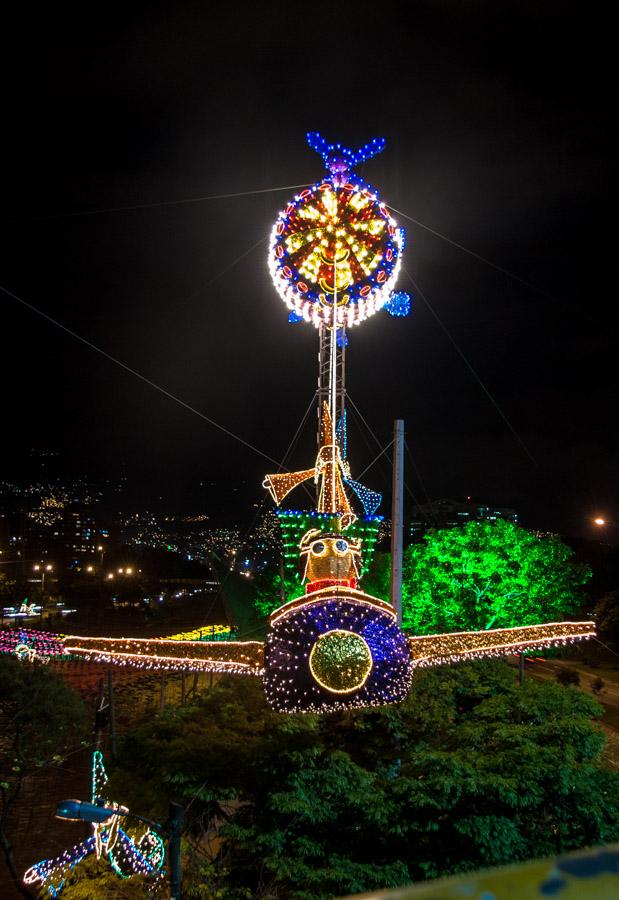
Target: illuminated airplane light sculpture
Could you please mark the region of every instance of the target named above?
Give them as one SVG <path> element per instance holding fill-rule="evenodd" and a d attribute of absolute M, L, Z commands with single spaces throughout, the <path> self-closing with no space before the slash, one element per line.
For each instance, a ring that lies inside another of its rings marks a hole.
<path fill-rule="evenodd" d="M 267 475 L 264 484 L 278 506 L 293 488 L 312 478 L 318 487 L 317 511 L 329 530 L 308 529 L 300 541 L 300 554 L 305 562 L 305 594 L 275 610 L 270 616 L 266 641 L 229 641 L 219 644 L 161 638 L 153 639 L 95 638 L 28 632 L 29 658 L 67 655 L 107 663 L 173 671 L 204 671 L 262 677 L 268 702 L 276 710 L 319 712 L 395 702 L 405 698 L 415 669 L 488 656 L 500 656 L 594 637 L 596 629 L 591 621 L 547 623 L 524 627 L 415 637 L 403 633 L 390 603 L 359 590 L 360 541 L 348 530 L 357 518 L 345 489 L 347 484 L 360 498 L 368 518 L 373 516 L 381 496 L 352 480 L 346 456 L 343 357 L 338 351 L 345 345 L 346 329 L 363 322 L 389 302 L 398 315 L 407 312 L 410 298 L 393 292 L 405 243 L 405 235 L 375 191 L 350 171 L 351 167 L 383 150 L 384 140 L 374 140 L 356 152 L 336 144 L 328 144 L 317 132 L 308 135 L 309 144 L 322 155 L 330 174 L 295 197 L 280 214 L 274 226 L 269 251 L 269 265 L 275 287 L 296 317 L 317 326 L 322 340 L 319 358 L 330 356 L 319 382 L 321 420 L 319 450 L 314 468 L 298 472 Z M 0 632 L 0 652 L 16 653 L 24 640 L 10 632 Z"/>

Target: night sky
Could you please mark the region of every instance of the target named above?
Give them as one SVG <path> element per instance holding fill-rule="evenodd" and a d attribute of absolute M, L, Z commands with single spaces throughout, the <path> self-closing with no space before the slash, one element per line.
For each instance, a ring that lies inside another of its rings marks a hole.
<path fill-rule="evenodd" d="M 117 208 L 314 182 L 321 178 L 323 162 L 304 142 L 309 129 L 351 146 L 385 135 L 386 150 L 359 169 L 386 202 L 533 285 L 508 277 L 409 221 L 405 264 L 454 343 L 418 294 L 407 320 L 380 314 L 352 331 L 347 372 L 349 393 L 382 445 L 389 440 L 394 417 L 403 417 L 416 470 L 407 458 L 408 487 L 417 499 L 465 495 L 519 509 L 526 524 L 586 535 L 592 513 L 618 520 L 615 302 L 614 263 L 609 217 L 612 34 L 601 4 L 509 3 L 453 2 L 379 3 L 150 4 L 144 13 L 131 6 L 81 7 L 81 18 L 53 9 L 44 21 L 33 9 L 4 26 L 2 285 L 273 457 L 281 459 L 315 389 L 317 333 L 311 326 L 287 324 L 287 310 L 270 283 L 265 256 L 272 222 L 295 190 L 124 211 Z M 208 502 L 203 484 L 215 480 L 240 517 L 262 498 L 261 479 L 272 465 L 12 299 L 2 295 L 2 478 L 23 470 L 31 448 L 58 447 L 69 470 L 94 474 L 123 471 L 144 502 L 159 494 L 180 509 Z M 353 476 L 373 460 L 378 448 L 353 420 L 349 437 Z M 304 468 L 314 462 L 314 414 L 288 464 Z M 389 469 L 384 460 L 363 477 L 366 484 L 389 495 Z M 456 346 L 493 398 L 482 390 Z M 403 272 L 398 287 L 411 290 Z"/>

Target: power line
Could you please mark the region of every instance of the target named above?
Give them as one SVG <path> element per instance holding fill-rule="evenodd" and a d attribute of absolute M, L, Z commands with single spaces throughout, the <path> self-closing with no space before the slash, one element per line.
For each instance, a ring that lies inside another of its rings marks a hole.
<path fill-rule="evenodd" d="M 194 299 L 207 288 L 220 278 L 246 257 L 254 250 L 267 241 L 268 237 L 263 237 L 255 243 L 248 249 L 238 256 L 214 276 L 184 299 L 182 302 L 187 303 Z"/>
<path fill-rule="evenodd" d="M 420 221 L 399 210 L 394 207 L 385 204 L 387 208 L 422 228 L 437 237 L 510 278 L 518 282 L 537 293 L 555 301 L 555 297 L 547 291 L 507 269 L 448 237 Z"/>
<path fill-rule="evenodd" d="M 420 297 L 458 354 L 512 434 L 533 464 L 537 467 L 538 463 L 516 430 L 502 410 L 469 361 L 419 286 L 408 270 L 402 265 L 403 272 L 405 272 L 418 296 Z"/>
<path fill-rule="evenodd" d="M 174 206 L 217 200 L 229 199 L 297 189 L 311 186 L 307 184 L 298 184 L 285 186 L 196 197 L 174 200 L 159 201 L 148 203 L 69 212 L 58 212 L 26 219 L 18 218 L 4 220 L 3 224 L 22 221 L 44 221 L 59 218 L 83 217 L 116 212 L 125 212 Z"/>
<path fill-rule="evenodd" d="M 418 481 L 428 504 L 431 502 L 424 480 L 421 475 L 421 473 L 408 443 L 405 438 L 404 445 L 409 457 L 412 466 Z"/>
<path fill-rule="evenodd" d="M 373 460 L 364 468 L 362 472 L 357 475 L 356 478 L 361 479 L 374 464 L 389 450 L 393 443 L 393 439 L 385 445 L 385 446 Z"/>
<path fill-rule="evenodd" d="M 205 414 L 199 411 L 167 390 L 132 368 L 120 360 L 81 336 L 74 331 L 6 288 L 0 284 L 0 290 L 30 310 L 62 330 L 80 342 L 139 379 L 165 396 L 196 415 L 230 437 L 239 442 L 262 457 L 278 466 L 280 463 L 247 441 L 220 424 Z"/>

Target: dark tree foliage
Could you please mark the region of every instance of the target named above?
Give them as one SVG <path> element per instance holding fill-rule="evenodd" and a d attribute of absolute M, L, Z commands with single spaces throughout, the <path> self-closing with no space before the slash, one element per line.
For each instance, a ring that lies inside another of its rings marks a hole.
<path fill-rule="evenodd" d="M 580 675 L 577 669 L 569 667 L 561 667 L 557 672 L 556 677 L 558 682 L 564 686 L 570 686 L 568 685 L 578 686 L 580 683 Z"/>
<path fill-rule="evenodd" d="M 603 595 L 596 604 L 593 613 L 598 631 L 603 640 L 611 643 L 615 645 L 619 644 L 619 591 L 612 591 Z"/>
<path fill-rule="evenodd" d="M 22 885 L 20 872 L 16 870 L 12 847 L 7 829 L 10 816 L 20 802 L 25 780 L 44 777 L 49 766 L 61 763 L 66 749 L 78 746 L 85 729 L 85 711 L 81 701 L 62 679 L 43 666 L 19 661 L 12 657 L 0 656 L 0 843 L 6 864 L 18 890 L 26 896 L 33 896 Z"/>
<path fill-rule="evenodd" d="M 602 712 L 594 698 L 552 682 L 517 685 L 512 671 L 502 663 L 488 661 L 418 674 L 410 697 L 403 705 L 321 716 L 277 714 L 267 708 L 258 680 L 225 680 L 190 708 L 176 709 L 146 722 L 125 740 L 121 767 L 115 771 L 115 794 L 147 814 L 164 817 L 168 798 L 189 804 L 184 858 L 186 895 L 195 897 L 324 898 L 388 887 L 462 871 L 537 857 L 619 839 L 619 775 L 601 768 L 604 736 L 592 721 Z"/>

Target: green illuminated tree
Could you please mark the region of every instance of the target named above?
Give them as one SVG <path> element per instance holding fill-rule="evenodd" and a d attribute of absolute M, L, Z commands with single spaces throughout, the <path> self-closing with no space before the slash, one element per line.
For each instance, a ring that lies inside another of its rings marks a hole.
<path fill-rule="evenodd" d="M 541 536 L 502 519 L 494 523 L 470 523 L 465 526 L 433 531 L 426 535 L 422 544 L 411 545 L 406 552 L 404 561 L 403 626 L 418 634 L 460 630 L 473 630 L 517 626 L 556 620 L 576 611 L 580 607 L 582 586 L 592 576 L 589 567 L 574 562 L 573 551 L 556 536 Z"/>
<path fill-rule="evenodd" d="M 363 591 L 377 597 L 389 601 L 390 597 L 391 554 L 387 552 L 376 551 L 373 556 L 367 572 L 363 578 L 360 586 Z"/>
<path fill-rule="evenodd" d="M 254 586 L 255 590 L 254 603 L 257 612 L 262 616 L 267 616 L 282 604 L 280 592 L 281 579 L 279 569 L 273 567 L 254 579 Z M 292 577 L 286 577 L 284 583 L 284 590 L 285 602 L 295 599 L 304 593 L 304 587 L 301 581 Z"/>

